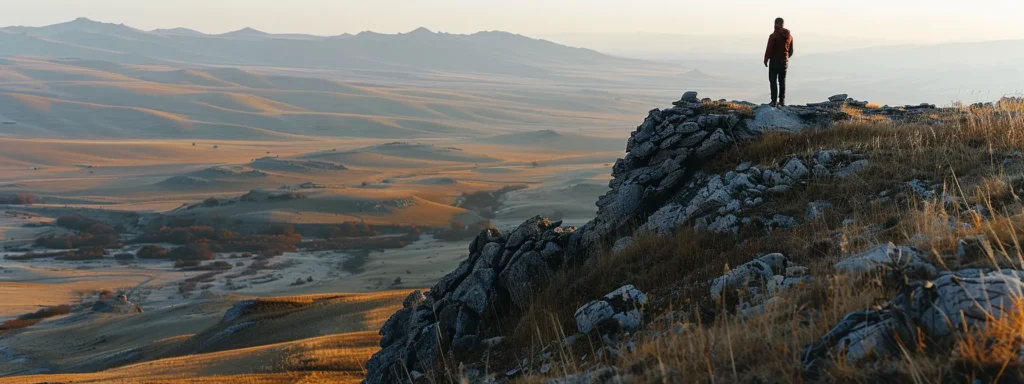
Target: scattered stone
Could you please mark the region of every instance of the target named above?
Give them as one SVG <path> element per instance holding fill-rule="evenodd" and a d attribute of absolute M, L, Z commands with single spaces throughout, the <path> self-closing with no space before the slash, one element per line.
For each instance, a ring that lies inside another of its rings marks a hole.
<path fill-rule="evenodd" d="M 937 268 L 922 257 L 916 248 L 905 246 L 898 247 L 889 243 L 857 255 L 846 258 L 835 265 L 837 271 L 853 274 L 863 274 L 875 272 L 891 272 L 896 271 L 904 275 L 927 279 L 933 278 L 939 274 Z"/>
<path fill-rule="evenodd" d="M 794 265 L 783 255 L 779 253 L 772 253 L 760 257 L 750 262 L 741 265 L 712 281 L 710 293 L 713 300 L 720 301 L 729 298 L 739 299 L 740 306 L 759 305 L 764 303 L 780 291 L 809 280 L 805 267 Z"/>
<path fill-rule="evenodd" d="M 646 295 L 631 285 L 625 285 L 606 295 L 600 300 L 595 300 L 581 306 L 574 314 L 579 332 L 583 334 L 587 334 L 599 328 L 603 334 L 615 334 L 621 331 L 633 333 L 639 328 L 643 314 L 643 308 L 647 302 Z"/>

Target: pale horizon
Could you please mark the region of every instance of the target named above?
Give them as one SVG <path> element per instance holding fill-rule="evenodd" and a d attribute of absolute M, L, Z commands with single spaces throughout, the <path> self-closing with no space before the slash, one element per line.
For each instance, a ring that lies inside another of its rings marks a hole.
<path fill-rule="evenodd" d="M 950 0 L 893 2 L 866 0 L 856 5 L 826 4 L 811 0 L 796 0 L 771 2 L 737 1 L 712 3 L 659 0 L 639 0 L 628 4 L 607 0 L 572 0 L 503 2 L 462 0 L 439 0 L 429 4 L 398 0 L 381 0 L 371 4 L 349 1 L 301 0 L 286 2 L 263 0 L 244 1 L 226 0 L 211 6 L 200 0 L 185 0 L 173 2 L 112 0 L 77 1 L 67 0 L 41 0 L 20 4 L 11 12 L 0 13 L 0 26 L 46 26 L 85 17 L 95 21 L 127 25 L 142 30 L 186 28 L 209 34 L 219 34 L 248 27 L 274 34 L 307 34 L 328 36 L 369 31 L 384 33 L 404 33 L 422 27 L 438 32 L 462 34 L 498 30 L 542 38 L 571 34 L 610 35 L 647 34 L 737 36 L 761 35 L 770 32 L 772 19 L 779 16 L 787 18 L 787 25 L 795 34 L 904 43 L 934 43 L 1024 39 L 1024 26 L 1013 20 L 1024 11 L 1024 6 L 1008 0 L 981 0 L 968 3 Z M 737 6 L 747 11 L 736 13 Z"/>

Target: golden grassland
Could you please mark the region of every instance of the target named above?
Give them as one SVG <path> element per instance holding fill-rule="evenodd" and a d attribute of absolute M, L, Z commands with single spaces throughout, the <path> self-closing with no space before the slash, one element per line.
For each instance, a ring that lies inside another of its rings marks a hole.
<path fill-rule="evenodd" d="M 1024 148 L 1024 118 L 1017 103 L 965 109 L 941 117 L 941 123 L 898 123 L 855 119 L 830 129 L 791 134 L 771 134 L 732 149 L 704 166 L 706 171 L 723 172 L 744 161 L 775 165 L 794 155 L 807 157 L 822 149 L 848 149 L 865 155 L 871 164 L 856 177 L 845 181 L 813 180 L 769 201 L 761 209 L 804 218 L 808 202 L 826 200 L 834 207 L 805 225 L 768 235 L 758 231 L 741 232 L 738 236 L 698 233 L 686 227 L 669 237 L 643 237 L 623 253 L 602 255 L 587 266 L 561 272 L 552 285 L 539 296 L 523 321 L 506 325 L 515 349 L 534 351 L 576 331 L 572 312 L 581 304 L 628 283 L 667 301 L 648 308 L 655 314 L 675 310 L 690 314 L 689 319 L 652 324 L 649 330 L 664 332 L 655 340 L 640 338 L 632 352 L 624 347 L 622 359 L 594 362 L 600 341 L 580 346 L 555 348 L 565 366 L 552 369 L 552 375 L 575 374 L 607 363 L 643 382 L 751 382 L 804 383 L 802 350 L 823 335 L 849 311 L 869 308 L 895 295 L 890 283 L 877 279 L 855 281 L 830 273 L 841 257 L 885 242 L 914 245 L 930 255 L 934 262 L 947 268 L 978 266 L 1022 267 L 1024 249 L 1018 240 L 1024 236 L 1024 163 L 1019 151 Z M 927 348 L 922 345 L 907 345 L 900 360 L 878 363 L 848 364 L 841 355 L 826 369 L 822 381 L 867 383 L 886 382 L 928 383 L 945 382 L 1015 382 L 1023 377 L 1018 352 L 1024 345 L 1024 313 L 1017 309 L 993 320 L 988 328 L 967 330 L 952 349 Z M 764 314 L 745 321 L 708 297 L 709 281 L 728 269 L 768 252 L 782 252 L 795 262 L 809 267 L 816 281 L 785 293 Z M 976 265 L 950 265 L 958 238 L 986 234 L 996 251 Z M 964 204 L 945 204 L 941 197 L 926 200 L 909 191 L 905 184 L 913 178 L 946 185 L 946 194 L 963 198 Z M 523 381 L 542 382 L 547 376 L 536 374 Z"/>
<path fill-rule="evenodd" d="M 324 294 L 262 298 L 236 322 L 216 325 L 196 335 L 184 335 L 156 340 L 140 349 L 144 355 L 141 362 L 90 373 L 73 373 L 4 377 L 3 383 L 69 382 L 86 383 L 354 383 L 362 380 L 365 361 L 379 349 L 377 330 L 390 315 L 399 308 L 408 291 L 398 290 L 364 294 Z M 197 347 L 232 323 L 255 321 L 256 325 L 230 336 L 214 346 L 203 349 Z M 160 326 L 173 326 L 171 321 Z M 32 333 L 19 336 L 32 338 Z"/>

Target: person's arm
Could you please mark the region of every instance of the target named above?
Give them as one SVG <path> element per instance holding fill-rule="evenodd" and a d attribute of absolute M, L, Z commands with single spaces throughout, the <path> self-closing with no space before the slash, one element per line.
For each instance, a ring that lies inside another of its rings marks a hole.
<path fill-rule="evenodd" d="M 793 40 L 795 40 L 791 37 L 790 36 L 789 43 L 789 57 L 792 57 L 794 53 L 793 46 Z"/>
<path fill-rule="evenodd" d="M 766 51 L 764 57 L 764 62 L 765 66 L 767 66 L 773 50 L 774 38 L 774 34 L 770 35 L 768 41 Z"/>

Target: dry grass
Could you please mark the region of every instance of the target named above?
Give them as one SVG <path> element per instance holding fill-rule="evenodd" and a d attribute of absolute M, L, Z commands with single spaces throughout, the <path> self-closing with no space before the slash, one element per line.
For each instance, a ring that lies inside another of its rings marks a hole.
<path fill-rule="evenodd" d="M 814 180 L 771 199 L 754 214 L 784 213 L 810 222 L 803 226 L 770 234 L 752 229 L 735 236 L 698 233 L 683 227 L 673 237 L 640 237 L 633 247 L 617 255 L 602 255 L 588 265 L 560 273 L 518 324 L 511 324 L 513 349 L 533 351 L 576 331 L 572 315 L 576 307 L 629 282 L 654 297 L 647 311 L 656 315 L 673 309 L 696 327 L 654 322 L 648 331 L 664 331 L 658 339 L 640 338 L 635 350 L 618 361 L 604 361 L 650 382 L 763 382 L 800 383 L 809 380 L 802 375 L 801 351 L 850 311 L 864 309 L 893 295 L 879 284 L 856 284 L 829 276 L 837 259 L 880 243 L 914 244 L 930 254 L 936 263 L 951 268 L 967 265 L 948 265 L 960 238 L 985 234 L 994 248 L 993 256 L 973 262 L 979 266 L 997 265 L 1021 268 L 1024 257 L 1018 239 L 1024 236 L 1024 206 L 1018 196 L 1024 195 L 1024 159 L 1016 152 L 1024 148 L 1024 116 L 1020 112 L 1021 105 L 1003 103 L 990 107 L 943 111 L 938 124 L 860 120 L 840 123 L 830 129 L 791 134 L 769 134 L 752 143 L 737 146 L 704 165 L 705 171 L 724 173 L 744 161 L 776 166 L 792 156 L 807 158 L 821 149 L 848 149 L 866 156 L 871 165 L 849 180 Z M 968 330 L 951 350 L 908 346 L 904 358 L 884 364 L 849 364 L 840 358 L 826 370 L 823 382 L 960 382 L 980 378 L 984 382 L 1018 382 L 1022 376 L 1016 354 L 1024 342 L 1024 309 L 1018 308 L 982 329 Z M 742 322 L 730 309 L 733 303 L 713 303 L 708 297 L 708 282 L 726 269 L 768 252 L 781 252 L 810 269 L 818 282 L 786 293 L 762 315 Z M 592 359 L 599 343 L 561 351 L 564 368 L 554 369 L 559 375 L 576 373 L 599 365 Z M 945 186 L 932 198 L 920 197 L 905 184 L 913 178 Z M 827 200 L 834 205 L 817 219 L 804 218 L 809 201 Z M 531 376 L 526 381 L 540 380 L 543 376 Z M 589 365 L 582 356 L 591 355 Z M 672 329 L 686 329 L 677 335 Z"/>
<path fill-rule="evenodd" d="M 752 117 L 755 106 L 745 105 L 732 102 L 716 101 L 710 101 L 706 102 L 702 102 L 702 113 L 713 114 L 725 114 L 734 111 L 743 116 Z"/>

